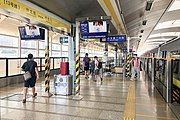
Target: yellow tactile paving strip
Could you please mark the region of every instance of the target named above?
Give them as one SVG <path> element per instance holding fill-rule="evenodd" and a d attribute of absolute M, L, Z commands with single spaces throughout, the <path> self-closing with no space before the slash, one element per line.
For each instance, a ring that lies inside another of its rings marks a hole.
<path fill-rule="evenodd" d="M 170 118 L 162 116 L 153 116 L 141 114 L 136 114 L 136 116 L 148 118 L 154 118 L 158 119 L 171 120 L 178 120 L 175 118 Z M 129 120 L 129 119 L 128 118 L 128 120 Z"/>
<path fill-rule="evenodd" d="M 128 94 L 125 107 L 124 116 L 124 120 L 135 120 L 135 102 L 136 104 L 135 97 L 135 82 L 131 82 L 129 87 L 128 90 Z"/>
<path fill-rule="evenodd" d="M 123 78 L 119 78 L 121 77 L 117 78 L 111 78 L 113 77 L 110 78 L 106 77 L 103 79 L 108 80 L 123 80 Z"/>

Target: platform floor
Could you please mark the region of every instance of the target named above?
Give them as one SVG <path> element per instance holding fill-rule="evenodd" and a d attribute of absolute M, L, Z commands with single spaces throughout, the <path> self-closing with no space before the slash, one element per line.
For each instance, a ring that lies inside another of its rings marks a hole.
<path fill-rule="evenodd" d="M 177 115 L 174 114 L 171 107 L 167 104 L 165 102 L 158 92 L 154 87 L 152 83 L 148 81 L 143 78 L 139 81 L 135 81 L 123 80 L 121 75 L 115 75 L 111 77 L 104 77 L 103 83 L 99 80 L 96 82 L 89 80 L 85 79 L 81 75 L 81 94 L 83 97 L 81 101 L 73 100 L 73 96 L 63 96 L 55 95 L 49 98 L 45 98 L 41 96 L 44 92 L 44 82 L 39 81 L 36 88 L 38 95 L 35 99 L 30 96 L 31 92 L 30 90 L 26 105 L 22 103 L 22 88 L 23 84 L 13 85 L 6 87 L 0 89 L 0 98 L 1 96 L 0 104 L 1 120 L 178 120 Z M 53 82 L 50 83 L 52 93 L 54 91 L 53 86 Z M 176 114 L 178 113 L 176 110 Z"/>

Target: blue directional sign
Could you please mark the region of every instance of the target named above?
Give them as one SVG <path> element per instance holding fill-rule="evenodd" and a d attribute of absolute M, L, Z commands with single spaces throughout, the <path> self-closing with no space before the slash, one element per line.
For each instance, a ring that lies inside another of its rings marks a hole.
<path fill-rule="evenodd" d="M 126 42 L 126 35 L 120 35 L 118 36 L 109 36 L 105 38 L 100 38 L 100 42 Z"/>
<path fill-rule="evenodd" d="M 68 43 L 68 37 L 60 37 L 60 43 Z"/>
<path fill-rule="evenodd" d="M 123 51 L 126 52 L 127 52 L 127 48 L 124 48 Z M 133 52 L 133 50 L 131 49 L 129 49 L 129 52 Z"/>

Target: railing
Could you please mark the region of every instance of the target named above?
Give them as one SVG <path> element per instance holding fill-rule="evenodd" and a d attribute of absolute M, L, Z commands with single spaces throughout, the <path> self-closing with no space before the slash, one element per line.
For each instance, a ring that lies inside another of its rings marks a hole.
<path fill-rule="evenodd" d="M 97 59 L 101 59 L 103 63 L 103 67 L 104 69 L 107 65 L 109 68 L 109 64 L 111 66 L 113 66 L 114 58 L 115 57 L 108 57 L 108 59 L 107 63 L 103 62 L 103 58 L 101 57 L 100 57 Z M 83 58 L 85 57 L 81 57 L 80 60 L 80 71 L 82 74 L 83 70 Z M 94 57 L 90 57 L 91 61 L 95 60 L 94 59 Z M 91 68 L 91 67 L 90 66 L 90 68 Z"/>
<path fill-rule="evenodd" d="M 21 71 L 21 66 L 22 68 L 23 63 L 27 61 L 27 58 L 0 58 L 0 78 L 2 78 L 12 76 L 23 74 L 23 71 Z M 53 70 L 51 69 L 56 69 L 60 68 L 60 62 L 64 61 L 68 61 L 68 57 L 50 57 L 50 69 Z M 45 70 L 45 58 L 43 57 L 36 57 L 35 56 L 34 61 L 36 61 L 38 66 L 38 70 L 41 72 Z M 108 63 L 112 64 L 114 60 L 113 56 L 108 58 Z M 83 58 L 80 58 L 80 61 L 82 65 Z M 94 60 L 93 56 L 92 58 L 89 59 Z M 103 58 L 98 58 L 101 59 Z"/>
<path fill-rule="evenodd" d="M 23 73 L 21 70 L 21 65 L 22 67 L 23 63 L 27 61 L 27 58 L 0 58 L 0 78 L 5 77 L 13 76 L 15 75 L 19 75 Z M 50 57 L 50 69 L 53 70 L 51 69 L 56 69 L 60 68 L 60 62 L 64 61 L 68 61 L 68 58 L 66 57 Z M 41 72 L 45 70 L 45 58 L 43 57 L 36 57 L 35 56 L 34 61 L 36 61 L 38 66 L 38 70 Z"/>

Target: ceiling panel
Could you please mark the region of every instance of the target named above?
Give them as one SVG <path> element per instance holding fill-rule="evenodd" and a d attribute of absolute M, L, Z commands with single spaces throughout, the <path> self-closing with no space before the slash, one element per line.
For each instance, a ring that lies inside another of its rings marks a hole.
<path fill-rule="evenodd" d="M 161 18 L 166 10 L 170 4 L 172 0 L 154 0 L 152 7 L 153 8 L 149 11 L 145 11 L 146 1 L 147 0 L 120 0 L 120 2 L 123 13 L 125 20 L 126 26 L 130 37 L 138 37 L 139 35 L 143 35 L 142 36 L 140 43 L 138 47 L 141 48 L 145 45 L 144 44 L 155 27 L 158 23 Z M 142 25 L 142 21 L 146 19 L 147 21 L 146 27 Z M 142 30 L 144 30 L 144 32 L 142 33 L 139 32 Z M 133 42 L 134 45 L 130 45 L 133 46 L 135 45 L 135 42 Z"/>
<path fill-rule="evenodd" d="M 83 17 L 100 16 L 106 16 L 106 14 L 99 4 L 97 0 L 75 0 L 77 1 L 71 0 L 27 0 L 30 2 L 34 3 L 34 4 L 39 6 L 39 7 L 43 8 L 48 11 L 70 22 L 71 23 L 75 23 L 75 19 L 78 18 Z M 110 24 L 111 34 L 117 34 L 117 31 L 111 22 L 108 24 Z"/>

